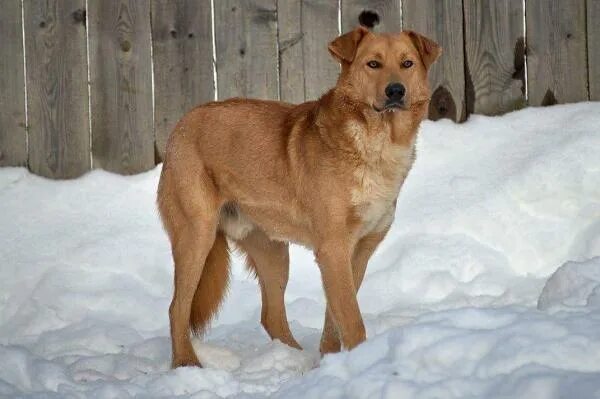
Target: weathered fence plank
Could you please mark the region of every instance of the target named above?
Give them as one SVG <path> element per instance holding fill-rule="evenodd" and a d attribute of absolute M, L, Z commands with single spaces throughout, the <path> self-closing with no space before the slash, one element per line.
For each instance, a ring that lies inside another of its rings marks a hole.
<path fill-rule="evenodd" d="M 377 15 L 377 23 L 373 26 L 373 30 L 377 32 L 399 32 L 402 26 L 401 15 L 401 0 L 341 0 L 342 33 L 350 31 L 359 25 L 359 16 L 366 11 L 365 18 L 372 19 Z"/>
<path fill-rule="evenodd" d="M 25 30 L 27 95 L 29 130 L 29 167 L 34 173 L 51 178 L 71 178 L 81 175 L 90 169 L 89 105 L 88 100 L 85 12 L 85 0 L 24 0 L 24 20 Z"/>
<path fill-rule="evenodd" d="M 216 41 L 216 59 L 218 96 L 220 100 L 235 96 L 267 99 L 277 99 L 279 94 L 277 66 L 278 62 L 277 45 L 277 19 L 276 0 L 251 0 L 245 1 L 222 0 L 214 2 Z"/>
<path fill-rule="evenodd" d="M 430 78 L 433 94 L 429 111 L 429 117 L 434 120 L 442 118 L 450 118 L 456 121 L 461 121 L 466 118 L 463 41 L 463 12 L 459 2 L 452 0 L 403 0 L 403 29 L 411 29 L 423 34 L 439 43 L 443 49 L 442 55 L 430 72 Z"/>
<path fill-rule="evenodd" d="M 589 75 L 589 99 L 595 101 L 600 101 L 600 22 L 600 0 L 587 0 L 587 31 L 588 35 L 587 40 L 588 61 Z"/>
<path fill-rule="evenodd" d="M 523 31 L 523 4 L 521 0 L 338 0 L 218 0 L 23 0 L 24 14 L 21 28 L 21 0 L 5 0 L 0 18 L 0 138 L 0 165 L 28 165 L 34 173 L 53 178 L 73 178 L 89 170 L 93 159 L 94 166 L 122 173 L 135 173 L 146 170 L 162 160 L 168 135 L 179 118 L 193 106 L 216 98 L 223 99 L 235 96 L 278 99 L 296 103 L 317 98 L 334 85 L 340 68 L 327 52 L 327 44 L 341 32 L 352 30 L 360 22 L 380 32 L 411 29 L 431 37 L 444 48 L 443 56 L 430 72 L 433 94 L 429 112 L 430 119 L 449 118 L 462 122 L 470 113 L 499 114 L 524 106 L 525 64 L 527 60 L 529 105 L 545 105 L 586 100 L 600 100 L 600 8 L 600 0 L 526 0 L 527 33 Z M 88 77 L 86 21 L 89 31 L 90 83 Z M 29 128 L 25 126 L 25 101 L 27 102 Z M 154 99 L 152 95 L 152 65 L 154 69 Z M 21 39 L 25 30 L 25 50 Z M 216 72 L 218 92 L 213 78 Z M 92 106 L 90 135 L 90 101 Z"/>
<path fill-rule="evenodd" d="M 586 15 L 585 0 L 526 0 L 528 82 L 529 104 L 539 106 L 588 100 L 587 79 L 588 74 L 586 60 Z"/>
<path fill-rule="evenodd" d="M 211 23 L 211 7 L 210 0 L 152 0 L 152 25 L 155 104 L 154 126 L 158 161 L 163 159 L 168 136 L 178 120 L 194 106 L 214 99 L 215 93 L 213 78 L 213 41 Z"/>
<path fill-rule="evenodd" d="M 93 166 L 122 174 L 135 174 L 154 167 L 154 143 L 152 109 L 152 89 L 150 15 L 150 6 L 147 1 L 127 0 L 88 0 L 90 76 L 90 87 L 92 110 L 91 118 Z"/>
<path fill-rule="evenodd" d="M 464 0 L 465 37 L 466 97 L 467 112 L 490 115 L 497 115 L 521 108 L 525 105 L 525 77 L 523 9 L 521 0 Z"/>
<path fill-rule="evenodd" d="M 2 3 L 2 12 L 0 12 L 0 39 L 2 43 L 0 47 L 0 166 L 22 166 L 27 164 L 27 142 L 25 122 L 25 99 L 23 45 L 22 34 L 22 9 L 20 0 L 7 0 Z"/>
<path fill-rule="evenodd" d="M 338 36 L 338 12 L 337 3 L 329 0 L 303 0 L 302 5 L 303 52 L 304 56 L 305 90 L 307 100 L 317 99 L 329 89 L 335 85 L 340 69 L 336 61 L 332 58 L 327 49 L 328 43 Z"/>
<path fill-rule="evenodd" d="M 277 8 L 278 20 L 278 32 L 279 64 L 280 100 L 293 103 L 299 103 L 305 101 L 305 89 L 304 84 L 305 76 L 304 71 L 303 42 L 303 35 L 301 23 L 302 7 L 302 1 L 278 0 Z"/>

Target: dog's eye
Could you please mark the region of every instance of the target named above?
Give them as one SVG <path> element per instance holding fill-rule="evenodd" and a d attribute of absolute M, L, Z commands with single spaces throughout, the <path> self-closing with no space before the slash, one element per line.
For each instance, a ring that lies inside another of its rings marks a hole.
<path fill-rule="evenodd" d="M 412 67 L 414 63 L 412 63 L 414 62 L 410 60 L 407 60 L 403 61 L 402 65 L 404 68 L 408 68 Z"/>
<path fill-rule="evenodd" d="M 373 69 L 376 69 L 381 67 L 382 66 L 380 62 L 373 60 L 369 61 L 366 65 Z"/>

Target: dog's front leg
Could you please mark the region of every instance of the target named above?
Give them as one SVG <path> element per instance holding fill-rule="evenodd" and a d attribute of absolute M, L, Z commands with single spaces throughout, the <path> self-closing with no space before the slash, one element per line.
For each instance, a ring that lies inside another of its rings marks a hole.
<path fill-rule="evenodd" d="M 354 279 L 355 291 L 359 291 L 369 260 L 376 249 L 387 233 L 389 227 L 381 232 L 372 233 L 362 238 L 355 247 L 352 259 L 352 268 Z M 320 351 L 322 355 L 329 353 L 340 352 L 341 345 L 337 329 L 333 321 L 331 312 L 328 308 L 325 315 L 325 320 L 320 345 Z"/>
<path fill-rule="evenodd" d="M 320 268 L 329 310 L 339 333 L 343 347 L 350 350 L 364 341 L 366 336 L 364 324 L 361 316 L 357 300 L 351 263 L 352 245 L 348 240 L 341 239 L 337 240 L 329 240 L 318 247 L 315 255 Z"/>

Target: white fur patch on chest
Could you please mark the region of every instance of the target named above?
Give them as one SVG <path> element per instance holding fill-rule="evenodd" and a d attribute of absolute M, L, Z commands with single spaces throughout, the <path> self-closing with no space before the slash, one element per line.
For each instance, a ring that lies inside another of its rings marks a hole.
<path fill-rule="evenodd" d="M 397 145 L 391 142 L 390 135 L 384 132 L 376 137 L 369 137 L 359 133 L 354 136 L 358 142 L 357 147 L 362 149 L 363 163 L 357 167 L 354 173 L 356 183 L 352 191 L 352 201 L 363 223 L 361 230 L 361 235 L 385 230 L 391 223 L 394 217 L 395 203 L 401 187 L 414 161 L 414 142 L 407 146 Z"/>

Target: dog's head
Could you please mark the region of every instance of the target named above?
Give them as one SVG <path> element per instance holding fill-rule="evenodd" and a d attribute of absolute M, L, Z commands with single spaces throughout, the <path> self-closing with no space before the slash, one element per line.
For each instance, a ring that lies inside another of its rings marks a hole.
<path fill-rule="evenodd" d="M 428 104 L 431 95 L 427 77 L 428 70 L 441 54 L 441 47 L 433 41 L 413 31 L 406 31 L 396 34 L 375 34 L 364 28 L 360 27 L 352 31 L 340 36 L 330 43 L 328 48 L 333 57 L 340 62 L 343 69 L 337 84 L 345 93 L 358 101 L 366 104 L 379 113 L 407 110 Z"/>

